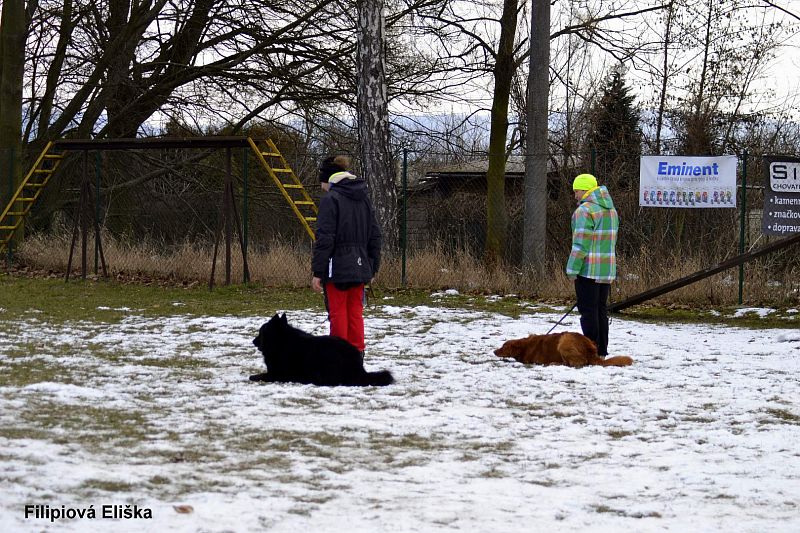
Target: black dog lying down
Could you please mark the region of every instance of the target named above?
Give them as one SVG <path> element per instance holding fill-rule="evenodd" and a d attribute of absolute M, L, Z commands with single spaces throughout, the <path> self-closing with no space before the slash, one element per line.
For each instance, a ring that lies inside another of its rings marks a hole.
<path fill-rule="evenodd" d="M 334 336 L 314 336 L 289 325 L 285 314 L 277 315 L 261 326 L 258 336 L 253 340 L 253 344 L 262 352 L 268 372 L 249 376 L 251 381 L 288 382 L 329 386 L 344 385 L 348 386 L 389 385 L 395 381 L 389 371 L 366 372 L 363 366 L 362 356 L 358 349 L 345 340 Z"/>

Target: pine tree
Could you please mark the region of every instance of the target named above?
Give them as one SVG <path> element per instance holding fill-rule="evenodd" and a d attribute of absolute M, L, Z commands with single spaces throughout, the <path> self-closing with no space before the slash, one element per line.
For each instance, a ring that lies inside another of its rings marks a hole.
<path fill-rule="evenodd" d="M 639 126 L 639 115 L 635 105 L 635 97 L 631 94 L 632 89 L 626 85 L 622 67 L 618 66 L 612 70 L 602 89 L 602 95 L 591 111 L 589 142 L 596 155 L 595 171 L 598 175 L 598 180 L 616 189 L 629 190 L 638 183 L 638 173 L 642 136 Z"/>

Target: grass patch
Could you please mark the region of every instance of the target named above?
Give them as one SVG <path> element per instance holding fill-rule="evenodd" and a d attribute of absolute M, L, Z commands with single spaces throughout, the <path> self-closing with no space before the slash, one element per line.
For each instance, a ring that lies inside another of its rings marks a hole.
<path fill-rule="evenodd" d="M 683 418 L 682 420 L 685 422 L 692 422 L 704 424 L 712 423 L 716 421 L 714 418 L 707 417 L 695 415 L 691 415 Z"/>
<path fill-rule="evenodd" d="M 216 288 L 212 291 L 201 287 L 188 288 L 166 287 L 126 284 L 102 281 L 73 281 L 66 283 L 62 280 L 13 277 L 9 275 L 0 275 L 0 306 L 4 319 L 23 316 L 33 310 L 37 311 L 38 318 L 52 322 L 64 322 L 76 320 L 86 320 L 94 322 L 115 323 L 132 314 L 146 316 L 204 315 L 217 316 L 244 314 L 270 316 L 280 309 L 302 309 L 318 307 L 322 310 L 322 298 L 309 289 L 277 288 L 250 286 L 232 286 Z"/>
<path fill-rule="evenodd" d="M 737 317 L 733 316 L 738 309 L 734 306 L 714 306 L 710 307 L 702 306 L 684 307 L 667 306 L 663 307 L 651 306 L 636 306 L 614 316 L 629 317 L 638 321 L 660 324 L 665 323 L 704 324 L 722 324 L 754 329 L 761 329 L 797 327 L 797 319 L 783 312 L 775 312 L 762 318 L 753 312 Z M 719 311 L 720 315 L 713 315 L 708 312 L 712 309 Z"/>
<path fill-rule="evenodd" d="M 794 425 L 800 425 L 800 415 L 797 415 L 786 409 L 769 408 L 765 411 L 774 419 L 763 420 L 761 424 L 772 423 L 778 423 Z"/>
<path fill-rule="evenodd" d="M 218 367 L 213 361 L 185 356 L 187 357 L 164 357 L 158 358 L 150 357 L 134 360 L 137 365 L 178 370 L 203 370 Z"/>
<path fill-rule="evenodd" d="M 40 357 L 29 357 L 30 353 L 36 353 L 32 350 L 23 358 L 16 354 L 0 362 L 0 384 L 9 387 L 24 387 L 32 384 L 44 382 L 57 382 L 69 384 L 75 384 L 75 380 L 66 372 L 60 364 L 47 362 L 46 358 Z"/>
<path fill-rule="evenodd" d="M 43 432 L 47 432 L 54 441 L 60 443 L 79 443 L 88 448 L 116 447 L 143 442 L 152 431 L 143 414 L 128 409 L 124 410 L 78 404 L 67 405 L 43 400 L 29 402 L 30 408 L 22 414 L 21 418 Z"/>
<path fill-rule="evenodd" d="M 110 281 L 75 280 L 65 283 L 62 279 L 21 277 L 11 274 L 0 274 L 0 328 L 13 328 L 8 319 L 35 314 L 41 320 L 54 323 L 78 320 L 107 323 L 119 322 L 129 315 L 151 317 L 189 315 L 221 316 L 230 315 L 269 317 L 279 310 L 323 309 L 322 297 L 310 289 L 287 286 L 241 285 L 218 287 L 211 291 L 204 284 L 185 287 L 149 284 L 140 285 Z M 368 296 L 367 317 L 376 306 L 419 306 L 487 312 L 517 318 L 522 314 L 561 312 L 561 307 L 571 301 L 551 301 L 532 310 L 529 301 L 517 296 L 489 297 L 479 291 L 440 296 L 428 289 L 388 289 L 374 287 Z M 716 308 L 720 316 L 709 314 L 707 307 L 648 307 L 639 305 L 620 315 L 647 322 L 663 323 L 667 322 L 723 324 L 762 329 L 796 327 L 797 320 L 782 312 L 773 313 L 763 318 L 751 314 L 734 318 L 735 307 Z"/>
<path fill-rule="evenodd" d="M 4 425 L 0 427 L 0 438 L 11 440 L 25 439 L 38 440 L 43 440 L 48 436 L 48 432 L 44 429 L 24 427 L 15 427 Z M 6 461 L 9 456 L 4 456 L 0 455 L 0 460 Z"/>
<path fill-rule="evenodd" d="M 479 477 L 485 478 L 489 478 L 500 479 L 508 476 L 498 468 L 493 466 L 492 467 L 479 474 Z"/>
<path fill-rule="evenodd" d="M 93 492 L 129 492 L 136 488 L 136 485 L 128 483 L 116 481 L 94 479 L 90 479 L 83 482 L 78 490 Z"/>
<path fill-rule="evenodd" d="M 605 513 L 612 514 L 623 517 L 634 518 L 662 518 L 661 514 L 657 512 L 648 512 L 650 513 L 635 512 L 631 513 L 621 509 L 616 509 L 603 504 L 598 505 L 592 505 L 591 508 L 597 513 Z"/>

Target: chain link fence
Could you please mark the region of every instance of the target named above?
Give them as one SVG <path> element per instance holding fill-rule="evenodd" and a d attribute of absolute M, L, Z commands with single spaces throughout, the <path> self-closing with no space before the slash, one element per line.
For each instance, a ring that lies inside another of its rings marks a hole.
<path fill-rule="evenodd" d="M 70 151 L 24 222 L 24 240 L 15 239 L 5 247 L 6 265 L 63 275 L 69 270 L 71 276 L 102 275 L 125 280 L 156 280 L 187 285 L 252 282 L 277 286 L 307 286 L 310 280 L 311 239 L 280 191 L 249 148 L 217 149 L 160 149 Z M 572 286 L 563 272 L 571 241 L 570 217 L 575 205 L 570 185 L 576 173 L 591 172 L 610 190 L 621 218 L 618 252 L 620 276 L 611 299 L 618 299 L 707 267 L 769 241 L 760 231 L 764 179 L 760 155 L 739 155 L 736 209 L 682 209 L 639 207 L 638 167 L 611 162 L 602 154 L 590 152 L 578 157 L 552 158 L 547 177 L 547 215 L 546 244 L 548 264 L 544 274 L 526 267 L 522 257 L 525 179 L 524 157 L 508 157 L 504 183 L 505 242 L 500 262 L 486 262 L 488 156 L 484 153 L 458 154 L 405 151 L 397 154 L 398 248 L 387 247 L 384 265 L 376 281 L 379 286 L 527 294 L 557 298 L 571 298 Z M 735 301 L 738 275 L 748 280 L 744 297 L 750 301 L 797 302 L 797 250 L 787 249 L 736 272 L 724 273 L 673 295 L 673 301 Z M 278 142 L 279 149 L 316 203 L 322 193 L 317 180 L 317 164 L 324 155 Z M 29 166 L 40 153 L 15 154 L 0 152 L 0 190 L 5 208 L 14 192 L 14 162 Z M 230 182 L 233 202 L 225 204 L 226 179 Z M 354 171 L 359 174 L 360 163 L 354 156 Z M 774 291 L 763 289 L 777 283 Z"/>

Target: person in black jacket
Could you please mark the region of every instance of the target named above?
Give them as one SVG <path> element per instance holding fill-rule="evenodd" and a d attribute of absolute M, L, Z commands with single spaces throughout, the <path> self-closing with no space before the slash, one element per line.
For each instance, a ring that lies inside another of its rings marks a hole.
<path fill-rule="evenodd" d="M 319 177 L 322 187 L 327 193 L 320 202 L 317 218 L 316 239 L 313 247 L 312 268 L 312 288 L 318 292 L 325 292 L 330 322 L 330 334 L 345 339 L 363 353 L 365 348 L 363 310 L 365 284 L 370 282 L 378 272 L 381 256 L 381 236 L 374 209 L 368 195 L 366 182 L 349 172 L 351 160 L 346 156 L 327 157 L 320 165 Z"/>

